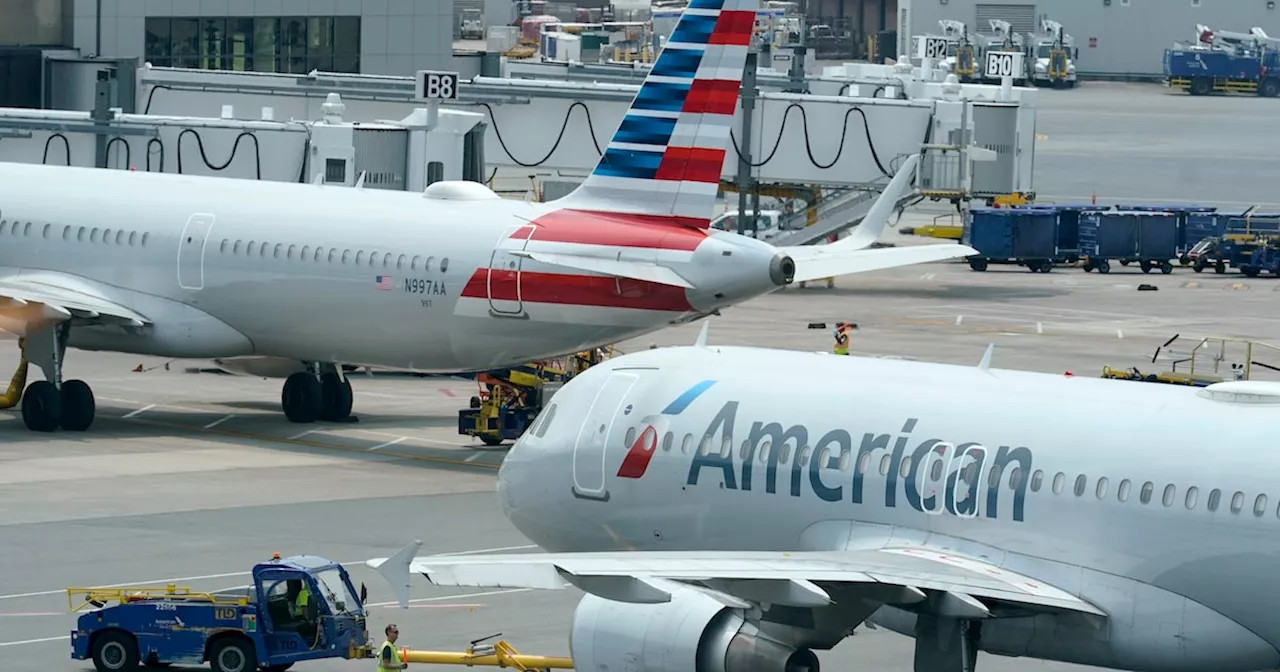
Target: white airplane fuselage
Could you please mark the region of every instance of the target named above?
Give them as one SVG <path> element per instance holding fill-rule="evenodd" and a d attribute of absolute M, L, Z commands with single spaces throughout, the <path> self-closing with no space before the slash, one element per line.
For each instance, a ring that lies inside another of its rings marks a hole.
<path fill-rule="evenodd" d="M 973 367 L 732 347 L 676 347 L 629 354 L 598 365 L 566 384 L 509 454 L 500 471 L 499 494 L 506 515 L 527 537 L 550 552 L 613 551 L 828 551 L 910 547 L 925 553 L 953 554 L 948 563 L 975 558 L 1066 591 L 1108 613 L 1101 625 L 1076 615 L 993 618 L 982 622 L 981 650 L 1129 670 L 1268 670 L 1280 666 L 1280 625 L 1271 596 L 1280 590 L 1280 490 L 1274 477 L 1280 456 L 1271 449 L 1280 391 L 1266 383 L 1225 383 L 1209 392 L 1193 388 Z M 872 620 L 909 636 L 916 618 L 910 611 L 885 606 Z M 1231 401 L 1233 389 L 1248 393 Z"/>
<path fill-rule="evenodd" d="M 114 327 L 78 326 L 70 331 L 70 347 L 187 358 L 219 358 L 254 355 L 437 372 L 484 370 L 599 346 L 646 333 L 780 287 L 769 275 L 776 250 L 742 235 L 594 219 L 580 222 L 555 214 L 555 206 L 499 199 L 445 200 L 407 192 L 21 164 L 0 164 L 0 275 L 38 282 L 43 275 L 57 274 L 50 284 L 73 283 L 84 291 L 127 306 L 149 318 L 152 327 L 132 333 Z M 667 264 L 704 289 L 689 289 L 577 272 L 511 254 L 515 249 Z M 19 319 L 0 319 L 0 328 L 22 335 L 28 314 Z"/>

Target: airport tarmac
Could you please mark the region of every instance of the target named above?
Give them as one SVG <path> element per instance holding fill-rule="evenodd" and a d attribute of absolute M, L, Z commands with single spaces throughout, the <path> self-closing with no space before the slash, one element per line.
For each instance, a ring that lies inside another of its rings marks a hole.
<path fill-rule="evenodd" d="M 499 632 L 524 653 L 569 655 L 567 636 L 577 591 L 445 590 L 414 582 L 412 608 L 399 611 L 385 582 L 359 562 L 391 554 L 413 538 L 422 539 L 428 552 L 525 551 L 529 543 L 502 518 L 494 493 L 494 468 L 503 453 L 456 435 L 456 414 L 474 391 L 472 383 L 401 376 L 354 376 L 356 424 L 294 426 L 278 410 L 281 381 L 185 371 L 209 364 L 153 358 L 71 351 L 66 372 L 93 384 L 99 403 L 97 424 L 86 434 L 33 435 L 25 430 L 16 411 L 0 411 L 0 668 L 8 672 L 88 671 L 91 663 L 70 660 L 68 632 L 75 626 L 64 589 L 71 586 L 173 583 L 207 591 L 242 585 L 252 564 L 272 556 L 309 553 L 348 563 L 356 583 L 365 582 L 374 604 L 369 632 L 378 638 L 387 622 L 399 623 L 404 646 L 461 650 L 469 640 Z M 834 287 L 791 288 L 725 311 L 710 322 L 709 343 L 828 350 L 833 322 L 850 319 L 860 326 L 852 338 L 854 352 L 976 365 L 989 343 L 996 343 L 992 366 L 1097 376 L 1103 365 L 1147 367 L 1153 350 L 1176 332 L 1188 340 L 1208 335 L 1235 335 L 1280 342 L 1280 318 L 1272 318 L 1280 279 L 1204 274 L 1178 267 L 1170 276 L 1117 266 L 1108 276 L 1065 267 L 1043 274 L 999 265 L 979 274 L 962 263 L 939 263 L 838 278 Z M 884 630 L 863 630 L 819 658 L 831 669 L 911 670 L 912 640 Z M 693 342 L 701 325 L 692 323 L 619 345 L 623 351 Z M 1075 666 L 982 655 L 981 672 L 1086 669 Z M 372 662 L 325 661 L 298 667 L 317 670 L 372 669 Z M 0 341 L 0 372 L 9 371 L 17 356 L 14 342 Z M 835 394 L 854 393 L 860 381 L 818 380 Z M 952 394 L 941 388 L 921 404 L 948 403 Z M 929 242 L 889 235 L 900 244 Z M 1158 291 L 1137 291 L 1140 283 L 1155 285 Z M 1280 357 L 1254 356 L 1280 365 Z"/>

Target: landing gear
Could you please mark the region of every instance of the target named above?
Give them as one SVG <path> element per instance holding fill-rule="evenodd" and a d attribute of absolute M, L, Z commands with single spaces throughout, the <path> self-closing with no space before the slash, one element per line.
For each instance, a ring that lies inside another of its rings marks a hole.
<path fill-rule="evenodd" d="M 66 322 L 31 330 L 25 339 L 24 354 L 27 360 L 41 368 L 46 380 L 33 382 L 27 387 L 22 397 L 21 408 L 24 423 L 31 432 L 53 432 L 60 428 L 70 431 L 84 432 L 93 424 L 96 413 L 96 405 L 92 389 L 82 380 L 62 381 L 62 367 L 70 325 Z"/>
<path fill-rule="evenodd" d="M 948 617 L 942 617 L 922 614 L 917 617 L 914 635 L 915 645 L 914 670 L 918 672 L 975 672 L 981 632 L 981 621 Z"/>
<path fill-rule="evenodd" d="M 310 364 L 308 371 L 295 373 L 286 379 L 282 392 L 282 408 L 287 418 L 293 423 L 308 424 L 320 420 L 332 422 L 347 422 L 352 420 L 353 393 L 350 381 L 340 374 L 337 366 L 323 365 L 330 370 L 319 373 L 319 367 Z"/>

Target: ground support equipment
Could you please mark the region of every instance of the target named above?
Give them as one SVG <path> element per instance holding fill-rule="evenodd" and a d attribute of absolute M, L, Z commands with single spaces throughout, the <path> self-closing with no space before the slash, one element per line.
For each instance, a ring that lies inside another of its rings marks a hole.
<path fill-rule="evenodd" d="M 1179 351 L 1169 347 L 1181 337 L 1176 334 L 1156 349 L 1150 363 L 1156 363 L 1162 356 L 1171 363 L 1171 370 L 1158 373 L 1143 373 L 1136 368 L 1122 370 L 1104 366 L 1102 376 L 1106 378 L 1204 387 L 1229 380 L 1249 380 L 1260 369 L 1280 372 L 1280 367 L 1257 360 L 1254 356 L 1263 351 L 1271 351 L 1280 355 L 1280 346 L 1243 339 L 1219 337 L 1203 337 L 1189 350 Z M 1227 349 L 1233 345 L 1235 352 L 1229 355 Z M 1178 370 L 1180 365 L 1186 365 L 1182 371 Z"/>

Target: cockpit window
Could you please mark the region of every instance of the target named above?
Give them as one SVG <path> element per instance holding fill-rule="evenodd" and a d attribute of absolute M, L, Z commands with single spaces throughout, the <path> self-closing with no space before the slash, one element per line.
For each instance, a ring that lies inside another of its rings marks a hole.
<path fill-rule="evenodd" d="M 541 418 L 536 422 L 536 426 L 534 431 L 534 435 L 539 438 L 544 437 L 547 430 L 554 418 L 555 412 L 557 408 L 557 404 L 553 403 L 546 410 Z"/>

